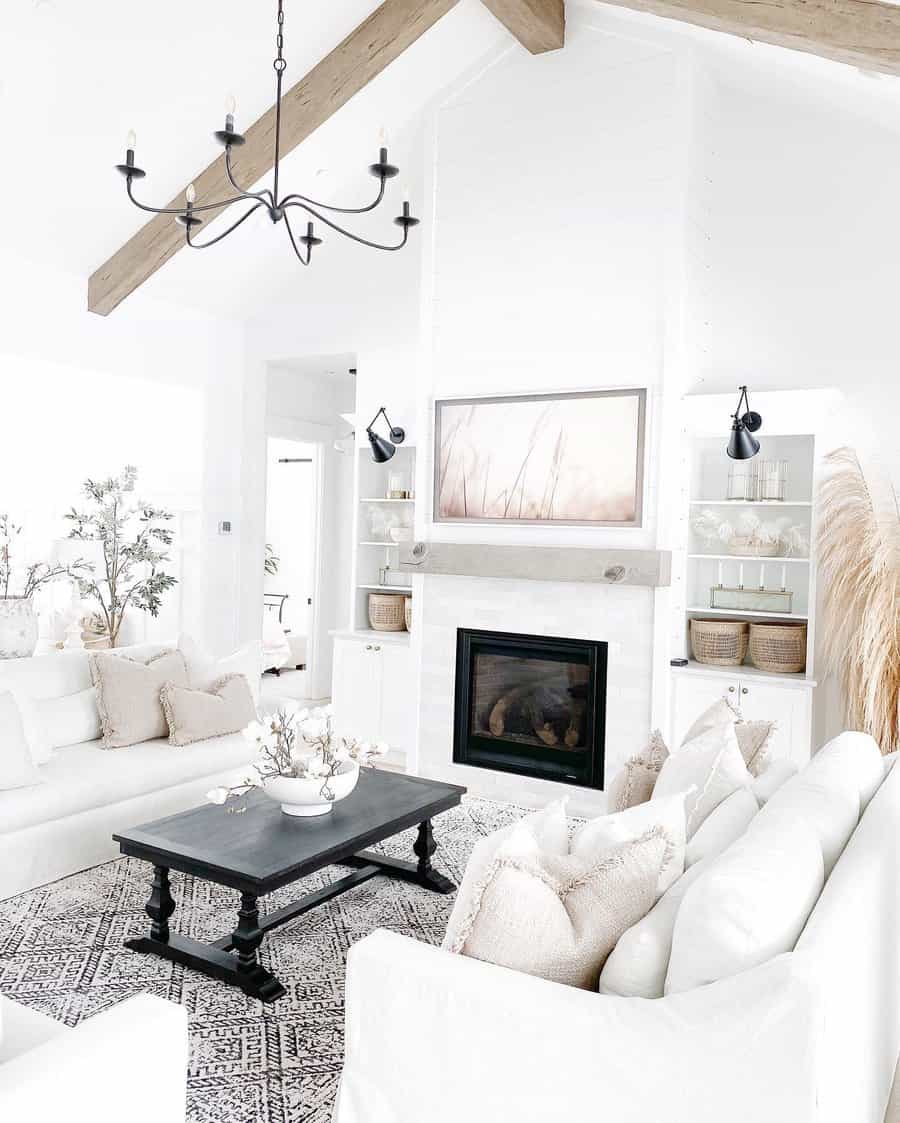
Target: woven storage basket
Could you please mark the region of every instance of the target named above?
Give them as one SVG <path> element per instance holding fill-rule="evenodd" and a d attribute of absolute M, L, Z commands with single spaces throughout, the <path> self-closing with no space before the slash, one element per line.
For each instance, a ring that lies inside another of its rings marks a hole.
<path fill-rule="evenodd" d="M 698 663 L 719 666 L 736 666 L 742 663 L 746 655 L 748 647 L 749 626 L 746 621 L 692 619 L 690 623 L 691 643 L 694 657 Z"/>
<path fill-rule="evenodd" d="M 404 611 L 405 621 L 405 626 L 407 631 L 411 631 L 412 621 L 412 597 L 408 596 L 405 599 Z"/>
<path fill-rule="evenodd" d="M 778 673 L 800 673 L 806 669 L 807 623 L 785 623 L 759 624 L 753 623 L 750 628 L 750 657 L 753 665 L 762 670 Z"/>
<path fill-rule="evenodd" d="M 368 599 L 368 612 L 370 625 L 373 630 L 389 632 L 404 631 L 405 625 L 404 596 L 392 594 L 370 593 Z"/>

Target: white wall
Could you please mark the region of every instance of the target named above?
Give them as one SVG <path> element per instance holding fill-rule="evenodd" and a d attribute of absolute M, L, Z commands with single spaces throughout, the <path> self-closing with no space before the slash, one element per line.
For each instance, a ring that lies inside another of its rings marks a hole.
<path fill-rule="evenodd" d="M 45 554 L 53 537 L 63 535 L 62 512 L 78 502 L 80 484 L 87 475 L 109 476 L 131 461 L 139 468 L 140 495 L 175 510 L 177 538 L 172 563 L 180 583 L 165 599 L 163 612 L 157 622 L 139 615 L 131 624 L 131 634 L 172 637 L 182 627 L 216 650 L 225 650 L 236 641 L 238 556 L 232 540 L 216 534 L 218 518 L 239 519 L 241 455 L 239 426 L 242 352 L 240 327 L 231 327 L 228 337 L 213 318 L 134 297 L 107 319 L 86 312 L 84 280 L 6 256 L 0 276 L 0 305 L 3 309 L 0 356 L 4 435 L 0 443 L 0 509 L 26 518 L 33 553 Z"/>

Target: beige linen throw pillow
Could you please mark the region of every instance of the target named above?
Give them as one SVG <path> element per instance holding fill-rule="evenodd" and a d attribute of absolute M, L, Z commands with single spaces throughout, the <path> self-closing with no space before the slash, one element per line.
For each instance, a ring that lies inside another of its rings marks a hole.
<path fill-rule="evenodd" d="M 595 989 L 604 963 L 622 933 L 644 916 L 657 900 L 657 882 L 671 844 L 662 829 L 657 826 L 635 840 L 588 854 L 563 856 L 542 852 L 530 831 L 516 830 L 503 845 L 476 888 L 468 915 L 464 918 L 450 950 L 553 981 L 582 988 Z"/>
<path fill-rule="evenodd" d="M 169 744 L 181 746 L 240 731 L 257 718 L 250 685 L 243 674 L 225 675 L 213 684 L 210 691 L 192 690 L 168 681 L 162 686 L 161 701 L 169 729 Z"/>
<path fill-rule="evenodd" d="M 168 729 L 160 698 L 161 687 L 168 682 L 187 686 L 187 675 L 184 657 L 178 651 L 166 650 L 144 661 L 109 653 L 92 653 L 90 657 L 91 674 L 97 694 L 97 702 L 103 735 L 101 743 L 104 749 L 124 747 L 167 736 Z"/>

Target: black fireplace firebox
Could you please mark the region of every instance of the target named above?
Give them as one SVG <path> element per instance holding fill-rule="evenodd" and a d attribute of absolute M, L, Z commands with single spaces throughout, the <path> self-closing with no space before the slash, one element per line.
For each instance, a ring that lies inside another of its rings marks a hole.
<path fill-rule="evenodd" d="M 464 629 L 458 629 L 457 638 L 453 762 L 600 789 L 604 783 L 605 716 L 607 672 L 607 644 L 603 642 Z"/>

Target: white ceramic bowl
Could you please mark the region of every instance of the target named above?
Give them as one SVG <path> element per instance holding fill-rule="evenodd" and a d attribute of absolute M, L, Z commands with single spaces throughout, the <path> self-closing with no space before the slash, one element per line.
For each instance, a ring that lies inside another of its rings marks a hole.
<path fill-rule="evenodd" d="M 267 780 L 263 786 L 264 793 L 275 802 L 280 803 L 282 812 L 294 817 L 311 817 L 330 813 L 333 803 L 350 795 L 356 786 L 359 778 L 359 764 L 355 761 L 346 761 L 340 767 L 340 771 L 328 780 L 328 785 L 334 796 L 334 801 L 325 800 L 321 794 L 325 781 L 321 778 L 274 777 Z"/>
<path fill-rule="evenodd" d="M 412 537 L 412 530 L 407 527 L 393 527 L 389 529 L 389 535 L 393 542 L 400 543 L 410 541 Z"/>

